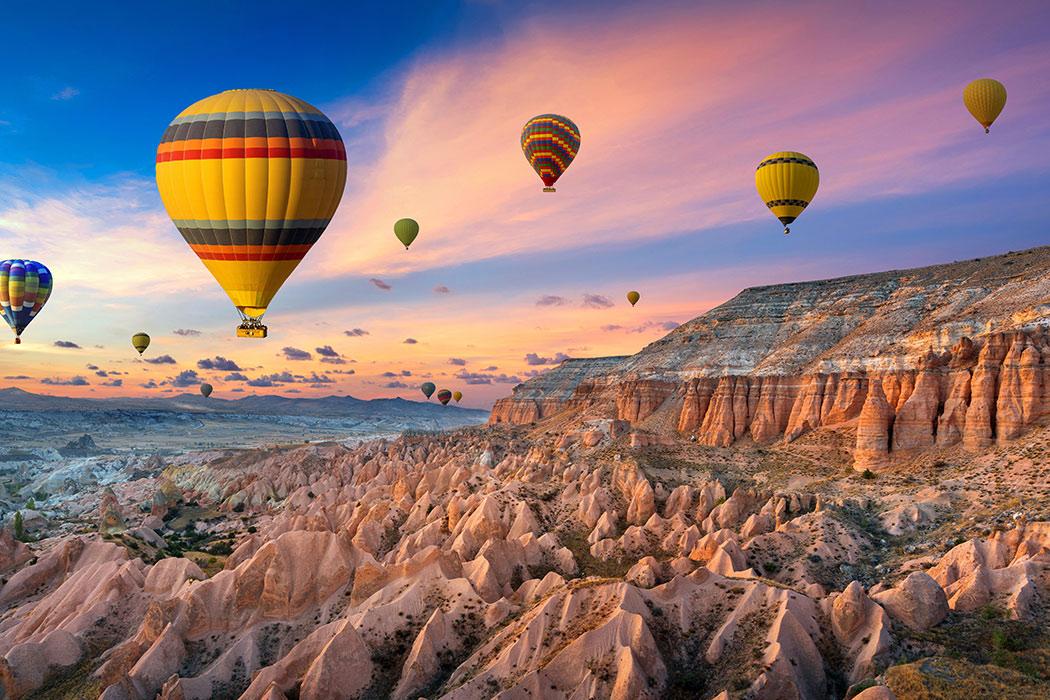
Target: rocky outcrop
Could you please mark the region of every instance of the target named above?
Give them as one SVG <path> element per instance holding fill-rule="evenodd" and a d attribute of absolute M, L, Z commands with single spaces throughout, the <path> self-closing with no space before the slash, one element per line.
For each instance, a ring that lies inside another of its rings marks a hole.
<path fill-rule="evenodd" d="M 926 268 L 749 289 L 728 302 L 687 323 L 632 356 L 571 361 L 515 388 L 514 396 L 498 401 L 489 422 L 528 423 L 573 408 L 578 417 L 619 419 L 646 426 L 657 411 L 677 410 L 677 415 L 662 425 L 707 446 L 726 447 L 745 437 L 758 443 L 789 442 L 819 428 L 858 422 L 857 468 L 878 468 L 898 454 L 960 443 L 977 450 L 1015 437 L 1050 413 L 1047 375 L 1050 364 L 1050 247 Z M 652 435 L 638 445 L 659 443 Z M 871 388 L 880 384 L 882 399 Z"/>
<path fill-rule="evenodd" d="M 497 401 L 490 415 L 489 423 L 526 424 L 540 420 L 565 409 L 574 398 L 579 399 L 578 390 L 589 379 L 613 371 L 627 356 L 611 356 L 598 358 L 570 359 L 530 380 L 515 387 L 511 396 Z"/>

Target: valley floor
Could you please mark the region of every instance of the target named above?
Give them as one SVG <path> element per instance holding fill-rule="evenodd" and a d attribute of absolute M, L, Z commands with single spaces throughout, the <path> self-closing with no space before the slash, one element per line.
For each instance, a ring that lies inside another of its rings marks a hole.
<path fill-rule="evenodd" d="M 713 448 L 680 439 L 637 448 L 599 428 L 582 434 L 546 434 L 546 428 L 478 428 L 370 441 L 198 452 L 115 466 L 112 477 L 40 506 L 38 519 L 23 519 L 21 540 L 7 528 L 0 539 L 0 677 L 6 697 L 188 700 L 192 698 L 703 698 L 1050 698 L 1050 428 L 1039 424 L 1005 447 L 972 454 L 959 448 L 926 451 L 876 475 L 854 473 L 849 455 L 853 427 L 817 430 L 788 445 Z"/>

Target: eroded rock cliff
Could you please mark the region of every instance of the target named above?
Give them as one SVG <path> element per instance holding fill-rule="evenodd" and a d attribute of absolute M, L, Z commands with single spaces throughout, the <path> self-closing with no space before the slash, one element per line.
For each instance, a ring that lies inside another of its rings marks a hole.
<path fill-rule="evenodd" d="M 974 450 L 1013 438 L 1050 413 L 1050 247 L 993 257 L 910 270 L 749 289 L 723 305 L 683 325 L 633 356 L 571 361 L 516 388 L 514 395 L 498 402 L 490 422 L 527 423 L 561 413 L 612 418 L 658 432 L 669 427 L 706 445 L 724 447 L 744 438 L 760 443 L 795 440 L 815 428 L 856 424 L 856 464 L 859 469 L 884 467 L 897 454 L 960 442 Z"/>

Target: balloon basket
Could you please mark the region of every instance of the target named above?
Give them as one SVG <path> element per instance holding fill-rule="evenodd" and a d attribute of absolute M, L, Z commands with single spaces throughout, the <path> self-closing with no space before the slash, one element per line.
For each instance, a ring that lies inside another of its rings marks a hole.
<path fill-rule="evenodd" d="M 549 192 L 551 193 L 556 192 L 556 189 L 553 187 L 544 187 L 542 192 Z"/>
<path fill-rule="evenodd" d="M 238 327 L 236 333 L 237 337 L 250 338 L 267 338 L 267 329 L 266 325 L 256 324 L 249 325 L 243 324 Z"/>
<path fill-rule="evenodd" d="M 22 342 L 20 337 L 16 337 L 14 342 L 16 343 L 14 344 L 21 344 L 21 342 Z"/>

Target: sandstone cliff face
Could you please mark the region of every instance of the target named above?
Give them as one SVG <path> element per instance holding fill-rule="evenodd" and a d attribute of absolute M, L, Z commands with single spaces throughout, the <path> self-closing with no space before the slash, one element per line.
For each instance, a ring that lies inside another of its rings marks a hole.
<path fill-rule="evenodd" d="M 857 422 L 856 468 L 885 467 L 895 454 L 959 443 L 976 450 L 1015 437 L 1050 413 L 1050 247 L 1020 253 L 921 269 L 745 290 L 733 300 L 682 326 L 630 358 L 604 358 L 557 369 L 520 386 L 512 397 L 499 401 L 489 422 L 524 423 L 568 409 L 640 424 L 661 409 L 675 414 L 677 431 L 709 446 L 726 447 L 745 437 L 758 443 L 791 441 L 816 428 Z"/>
<path fill-rule="evenodd" d="M 626 355 L 597 358 L 570 359 L 534 378 L 515 387 L 512 396 L 497 401 L 490 416 L 489 423 L 527 424 L 547 417 L 564 409 L 579 392 L 580 385 L 588 379 L 614 371 L 618 364 L 627 359 Z"/>

